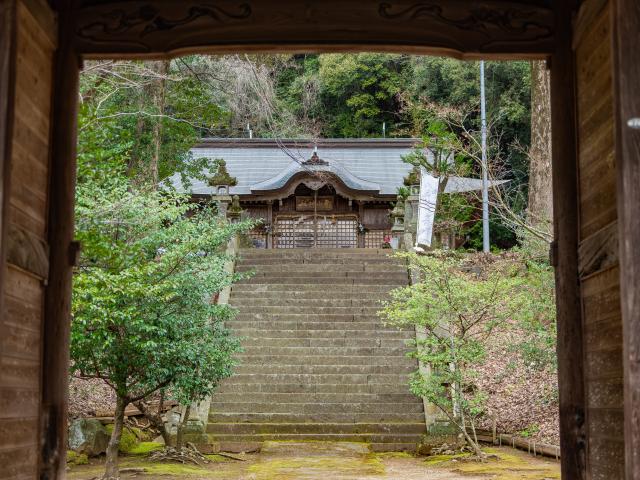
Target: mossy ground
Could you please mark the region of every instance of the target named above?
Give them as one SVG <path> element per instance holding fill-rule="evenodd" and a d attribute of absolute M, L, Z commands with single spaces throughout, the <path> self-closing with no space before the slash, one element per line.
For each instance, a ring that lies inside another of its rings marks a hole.
<path fill-rule="evenodd" d="M 76 465 L 85 465 L 89 464 L 89 460 L 87 455 L 83 453 L 79 453 L 69 450 L 71 451 L 67 451 L 67 464 Z"/>
<path fill-rule="evenodd" d="M 443 468 L 467 475 L 487 476 L 494 480 L 543 480 L 560 479 L 560 472 L 559 463 L 550 459 L 535 458 L 526 453 L 511 449 L 501 448 L 486 448 L 484 452 L 491 454 L 491 458 L 484 462 L 479 462 L 471 454 L 445 455 L 430 456 L 425 460 L 426 464 Z"/>
<path fill-rule="evenodd" d="M 122 453 L 129 453 L 136 449 L 136 448 L 141 442 L 141 440 L 145 440 L 146 438 L 145 434 L 139 429 L 126 426 L 123 429 L 120 442 L 119 451 Z M 114 426 L 115 425 L 111 424 L 106 425 L 106 429 L 109 435 L 111 435 L 113 431 Z"/>
<path fill-rule="evenodd" d="M 385 467 L 381 458 L 373 453 L 362 457 L 347 458 L 333 457 L 320 457 L 316 456 L 287 458 L 265 459 L 249 467 L 248 472 L 252 473 L 256 480 L 288 480 L 320 478 L 325 478 L 332 473 L 337 478 L 344 478 L 364 476 L 379 476 L 385 474 Z"/>
<path fill-rule="evenodd" d="M 141 442 L 131 448 L 127 453 L 130 455 L 147 455 L 155 451 L 163 449 L 164 445 L 160 443 L 152 442 Z"/>
<path fill-rule="evenodd" d="M 487 449 L 488 453 L 496 454 L 496 459 L 481 463 L 473 460 L 470 455 L 437 456 L 424 458 L 407 453 L 373 453 L 357 454 L 344 449 L 337 449 L 337 454 L 318 455 L 318 448 L 311 448 L 307 451 L 302 447 L 296 452 L 287 451 L 278 455 L 276 451 L 245 455 L 246 461 L 238 461 L 218 455 L 206 455 L 212 462 L 202 467 L 197 466 L 151 461 L 143 455 L 123 455 L 120 462 L 121 468 L 133 467 L 145 469 L 145 473 L 137 473 L 136 478 L 142 480 L 246 480 L 315 480 L 319 479 L 342 480 L 472 480 L 490 479 L 495 480 L 554 480 L 560 478 L 559 463 L 549 459 L 534 458 L 526 453 L 507 448 Z M 104 459 L 91 459 L 89 465 L 72 466 L 68 475 L 69 480 L 88 480 L 100 476 L 104 470 Z"/>

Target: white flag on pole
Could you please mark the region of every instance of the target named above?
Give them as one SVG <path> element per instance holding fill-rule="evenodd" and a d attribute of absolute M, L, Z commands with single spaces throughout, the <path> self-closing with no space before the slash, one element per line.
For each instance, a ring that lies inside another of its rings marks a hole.
<path fill-rule="evenodd" d="M 431 246 L 436 206 L 438 191 L 439 179 L 430 175 L 423 166 L 421 168 L 421 174 L 420 189 L 418 211 L 418 222 L 417 229 L 416 246 L 422 245 Z"/>

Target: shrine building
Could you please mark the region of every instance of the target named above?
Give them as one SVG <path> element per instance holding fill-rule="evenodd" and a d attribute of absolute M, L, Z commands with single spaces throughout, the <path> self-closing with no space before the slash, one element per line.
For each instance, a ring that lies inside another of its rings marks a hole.
<path fill-rule="evenodd" d="M 392 225 L 390 214 L 397 199 L 398 191 L 413 167 L 402 159 L 422 144 L 419 138 L 391 138 L 295 140 L 234 138 L 209 138 L 203 140 L 190 151 L 194 159 L 208 158 L 208 174 L 206 180 L 191 179 L 188 186 L 183 184 L 178 174 L 170 180 L 179 191 L 190 193 L 196 201 L 237 195 L 244 217 L 260 219 L 261 223 L 250 234 L 254 248 L 382 248 L 390 242 Z M 450 177 L 445 193 L 472 191 L 480 188 L 481 180 L 457 177 Z"/>

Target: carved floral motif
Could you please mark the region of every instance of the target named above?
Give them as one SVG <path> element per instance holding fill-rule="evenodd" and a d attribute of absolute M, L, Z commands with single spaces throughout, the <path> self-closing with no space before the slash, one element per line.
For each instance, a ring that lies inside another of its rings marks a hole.
<path fill-rule="evenodd" d="M 544 38 L 553 35 L 551 27 L 535 20 L 542 16 L 546 17 L 549 13 L 548 9 L 539 8 L 533 9 L 506 7 L 501 8 L 497 5 L 491 8 L 483 6 L 462 10 L 462 14 L 456 14 L 456 9 L 449 7 L 443 7 L 447 2 L 425 2 L 417 3 L 405 8 L 396 9 L 391 3 L 384 2 L 379 5 L 378 13 L 383 18 L 390 20 L 436 20 L 443 24 L 463 30 L 477 32 L 491 38 L 491 30 L 497 29 L 514 36 L 519 36 L 531 34 L 536 38 Z"/>
<path fill-rule="evenodd" d="M 143 37 L 154 32 L 167 31 L 190 23 L 198 19 L 206 17 L 220 24 L 233 20 L 244 20 L 251 16 L 252 12 L 249 3 L 242 3 L 233 11 L 211 4 L 192 5 L 183 13 L 173 17 L 163 14 L 160 9 L 152 4 L 145 4 L 129 11 L 124 8 L 116 9 L 104 14 L 101 19 L 88 24 L 79 29 L 78 34 L 81 38 L 91 39 L 97 36 L 101 37 L 122 34 L 132 30 L 140 30 L 139 36 Z"/>

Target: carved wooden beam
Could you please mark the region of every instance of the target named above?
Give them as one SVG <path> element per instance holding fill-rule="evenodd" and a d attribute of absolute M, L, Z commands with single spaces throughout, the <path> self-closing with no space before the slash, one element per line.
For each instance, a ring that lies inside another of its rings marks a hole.
<path fill-rule="evenodd" d="M 579 263 L 578 267 L 580 279 L 587 276 L 618 264 L 618 254 L 619 250 L 618 235 L 618 222 L 614 221 L 587 238 L 580 243 L 578 251 Z"/>
<path fill-rule="evenodd" d="M 7 244 L 7 262 L 33 274 L 43 280 L 48 279 L 49 269 L 49 248 L 47 244 L 43 239 L 31 232 L 15 224 L 10 224 L 8 233 Z"/>
<path fill-rule="evenodd" d="M 554 15 L 547 2 L 540 0 L 519 1 L 491 0 L 449 0 L 443 1 L 387 0 L 383 1 L 357 0 L 225 0 L 218 1 L 176 0 L 120 1 L 84 0 L 76 11 L 76 47 L 87 57 L 160 57 L 199 52 L 260 51 L 288 50 L 293 51 L 355 51 L 359 50 L 398 51 L 409 53 L 445 54 L 462 58 L 542 57 L 551 52 L 554 44 Z"/>

